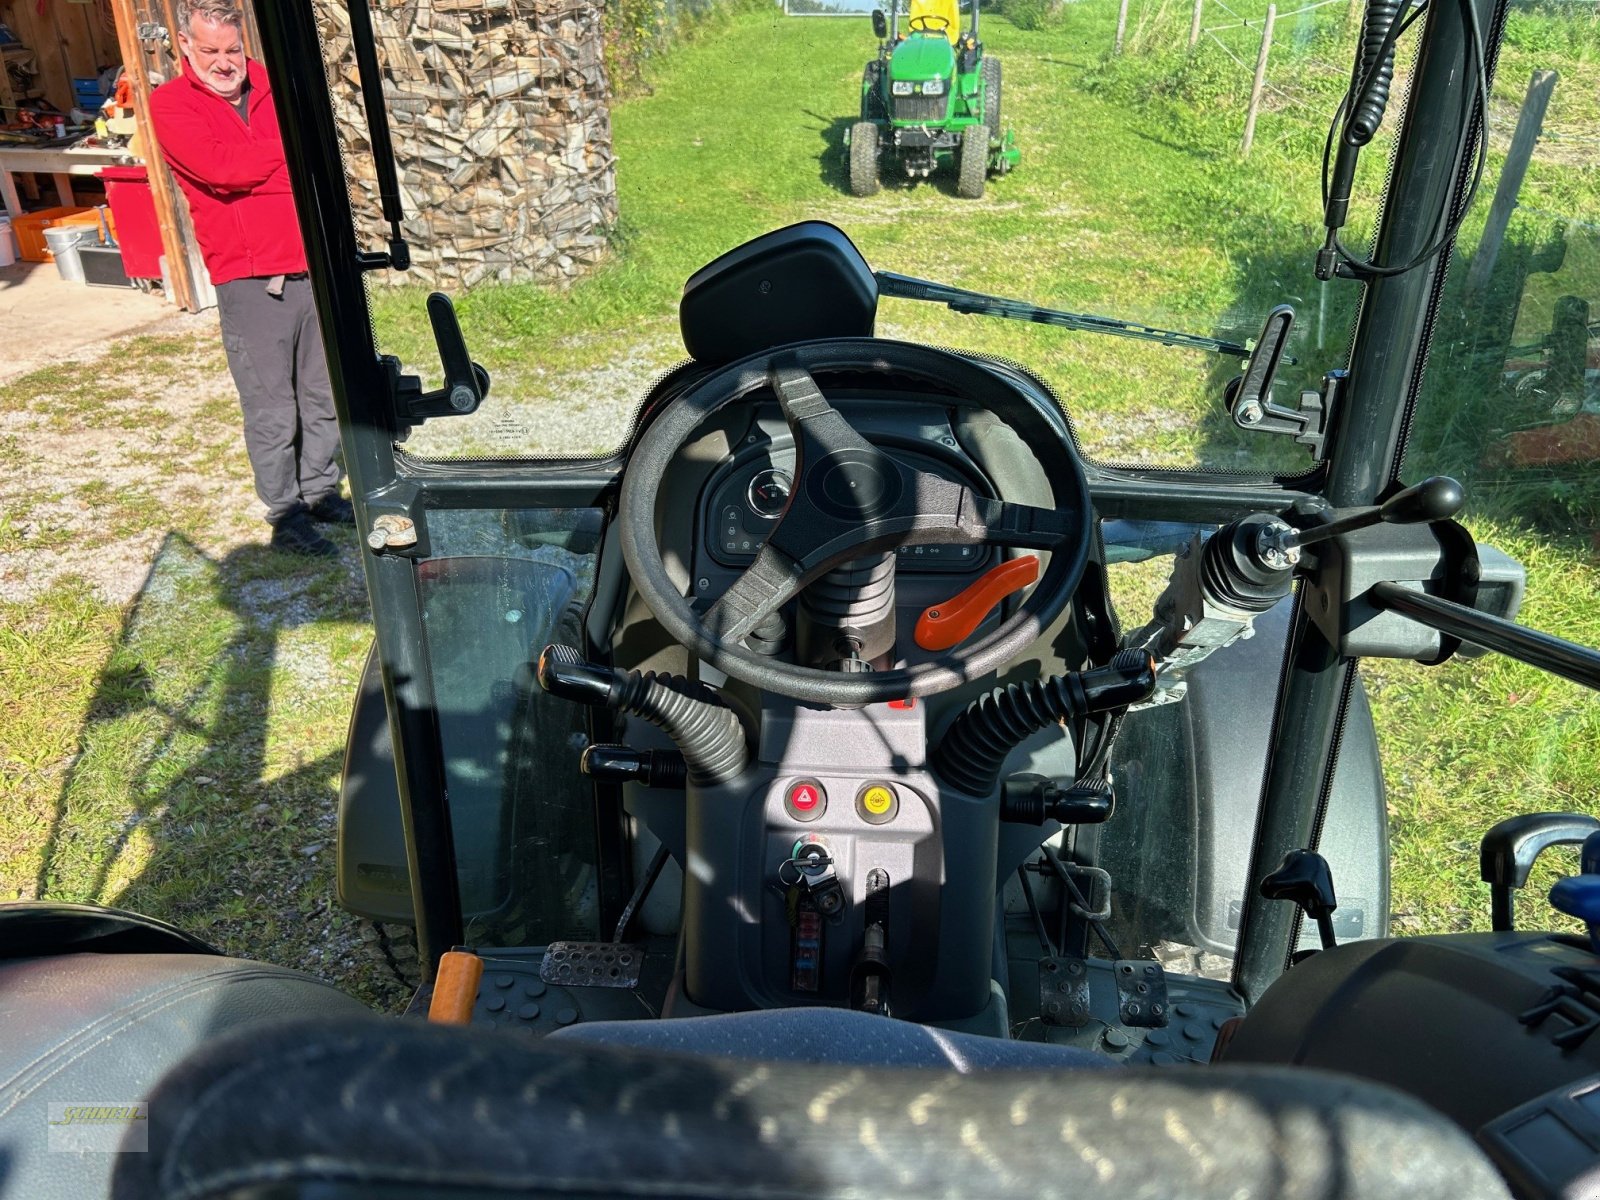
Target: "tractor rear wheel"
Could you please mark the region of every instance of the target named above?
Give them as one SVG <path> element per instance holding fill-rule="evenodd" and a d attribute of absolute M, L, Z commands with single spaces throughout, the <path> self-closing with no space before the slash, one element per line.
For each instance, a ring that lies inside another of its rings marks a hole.
<path fill-rule="evenodd" d="M 994 137 L 1003 137 L 1003 126 L 1001 118 L 1001 101 L 1002 85 L 1000 60 L 991 56 L 985 55 L 981 64 L 981 77 L 985 93 L 984 122 Z"/>
<path fill-rule="evenodd" d="M 864 69 L 860 118 L 865 121 L 886 118 L 888 114 L 885 107 L 881 85 L 881 62 L 871 60 Z"/>
<path fill-rule="evenodd" d="M 989 129 L 982 125 L 973 125 L 963 128 L 958 158 L 957 196 L 971 200 L 981 198 L 984 193 L 989 153 Z"/>
<path fill-rule="evenodd" d="M 880 184 L 878 162 L 879 134 L 878 126 L 870 121 L 861 121 L 852 126 L 849 153 L 849 183 L 851 194 L 858 196 L 869 196 L 877 192 Z"/>

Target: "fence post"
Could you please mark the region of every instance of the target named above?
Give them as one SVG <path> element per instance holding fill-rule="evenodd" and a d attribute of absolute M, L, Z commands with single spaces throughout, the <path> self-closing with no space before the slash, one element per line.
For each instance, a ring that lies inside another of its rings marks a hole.
<path fill-rule="evenodd" d="M 1201 29 L 1203 0 L 1194 0 L 1191 24 L 1188 43 L 1188 50 L 1193 51 L 1197 44 Z"/>
<path fill-rule="evenodd" d="M 1558 75 L 1554 70 L 1540 69 L 1533 73 L 1501 173 L 1492 205 L 1468 276 L 1467 289 L 1469 294 L 1479 292 L 1489 283 L 1532 152 L 1537 142 Z M 1480 136 L 1488 136 L 1485 129 Z"/>
<path fill-rule="evenodd" d="M 1114 54 L 1118 55 L 1122 54 L 1126 25 L 1129 0 L 1121 0 L 1115 36 Z"/>
<path fill-rule="evenodd" d="M 1268 5 L 1254 76 L 1241 150 L 1245 157 L 1249 155 L 1253 140 L 1258 109 L 1265 82 L 1265 75 L 1276 16 L 1276 4 Z"/>

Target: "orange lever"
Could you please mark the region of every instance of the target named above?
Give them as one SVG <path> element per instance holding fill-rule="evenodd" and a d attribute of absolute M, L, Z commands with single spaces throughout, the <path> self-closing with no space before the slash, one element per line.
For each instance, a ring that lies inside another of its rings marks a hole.
<path fill-rule="evenodd" d="M 932 651 L 951 648 L 969 637 L 994 606 L 1007 596 L 1034 582 L 1039 575 L 1039 559 L 1033 555 L 1005 561 L 988 571 L 976 581 L 950 600 L 931 606 L 922 613 L 915 627 L 914 640 L 921 649 Z"/>
<path fill-rule="evenodd" d="M 476 955 L 465 951 L 453 950 L 441 955 L 428 1015 L 429 1022 L 469 1025 L 483 970 L 483 960 Z"/>

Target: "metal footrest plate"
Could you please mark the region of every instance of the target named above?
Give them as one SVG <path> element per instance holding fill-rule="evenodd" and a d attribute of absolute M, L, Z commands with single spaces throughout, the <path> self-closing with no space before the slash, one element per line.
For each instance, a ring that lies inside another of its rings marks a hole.
<path fill-rule="evenodd" d="M 638 986 L 645 956 L 645 948 L 640 944 L 599 942 L 557 941 L 548 945 L 540 966 L 540 977 L 547 982 L 567 986 L 578 986 L 632 989 Z"/>

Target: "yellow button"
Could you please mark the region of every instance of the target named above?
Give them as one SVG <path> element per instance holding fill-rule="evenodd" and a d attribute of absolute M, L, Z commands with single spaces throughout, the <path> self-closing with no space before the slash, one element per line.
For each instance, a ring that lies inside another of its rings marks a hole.
<path fill-rule="evenodd" d="M 864 809 L 869 813 L 875 816 L 882 816 L 890 812 L 894 805 L 894 795 L 887 787 L 877 785 L 866 788 L 861 797 L 861 802 Z"/>

